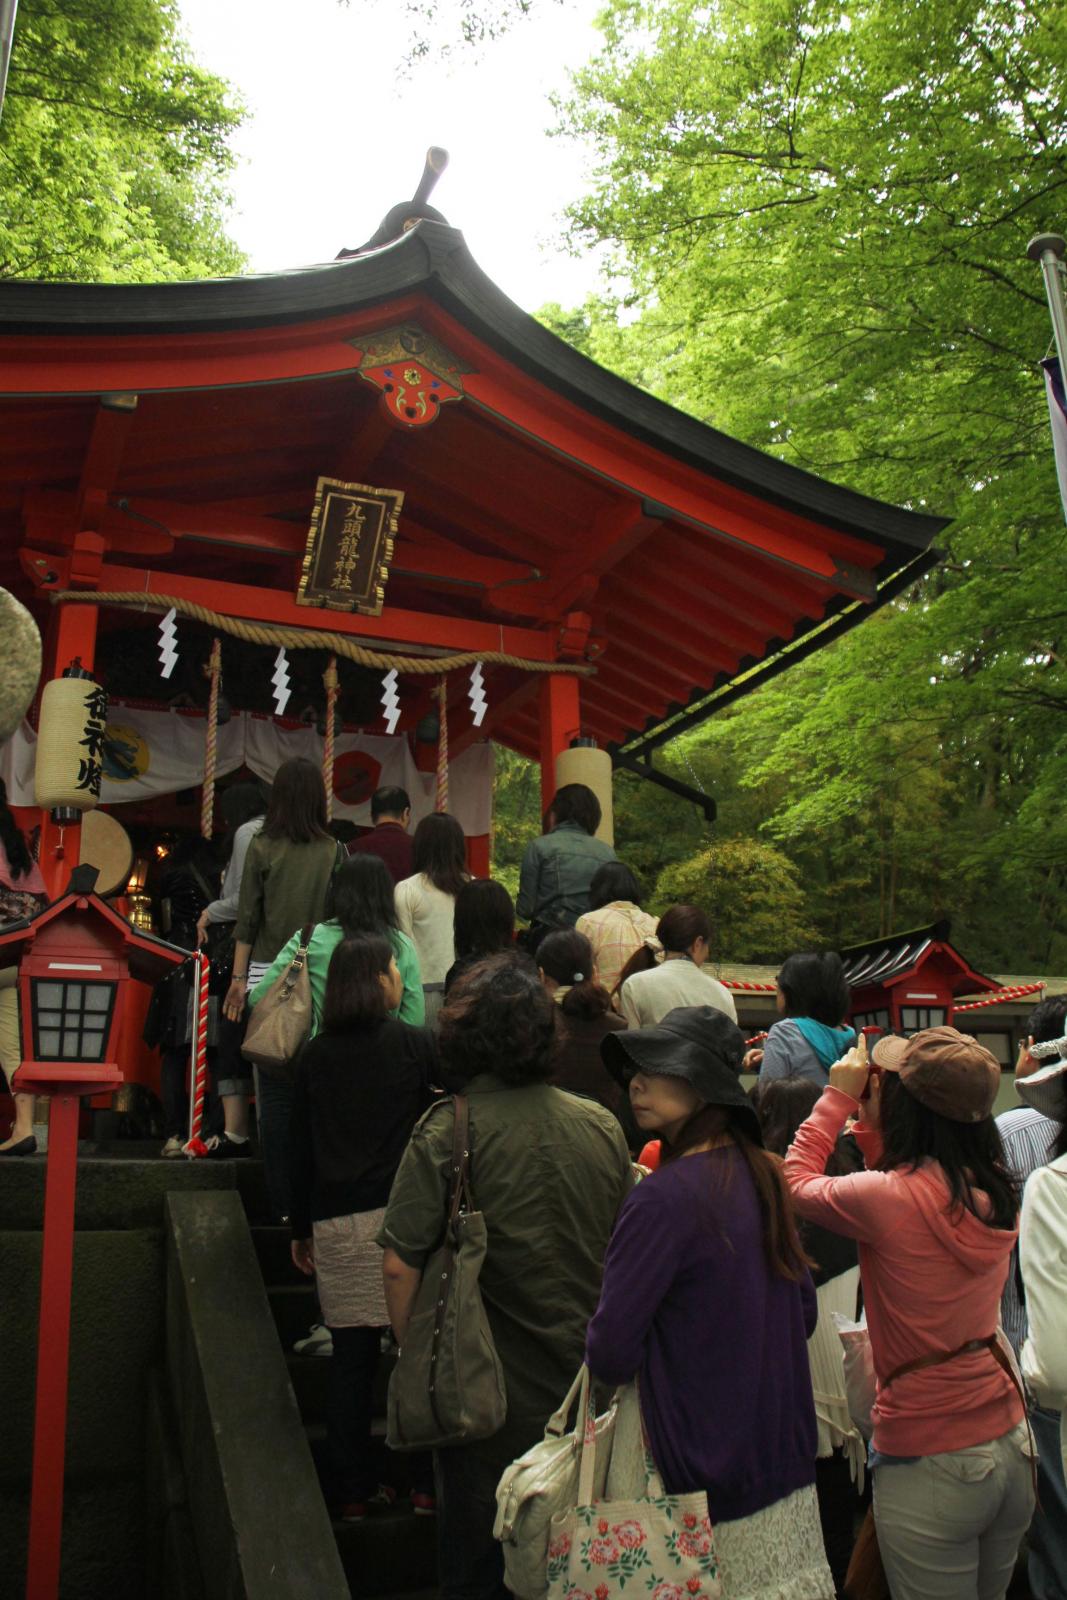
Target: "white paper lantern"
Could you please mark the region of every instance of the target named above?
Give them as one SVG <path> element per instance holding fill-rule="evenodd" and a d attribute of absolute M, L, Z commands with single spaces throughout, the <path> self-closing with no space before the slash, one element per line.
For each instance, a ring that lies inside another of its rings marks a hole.
<path fill-rule="evenodd" d="M 51 680 L 43 689 L 36 751 L 35 790 L 37 805 L 47 809 L 68 807 L 81 811 L 94 809 L 98 803 L 103 772 L 103 747 L 107 721 L 107 692 L 90 677 L 63 677 Z"/>

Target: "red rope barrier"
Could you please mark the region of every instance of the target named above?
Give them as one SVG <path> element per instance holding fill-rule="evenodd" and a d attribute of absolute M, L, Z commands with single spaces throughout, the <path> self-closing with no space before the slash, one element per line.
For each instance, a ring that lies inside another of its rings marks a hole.
<path fill-rule="evenodd" d="M 776 992 L 777 986 L 773 983 L 758 983 L 734 980 L 724 980 L 726 988 L 733 992 L 754 993 L 765 993 L 772 994 Z"/>
<path fill-rule="evenodd" d="M 1009 986 L 978 1000 L 953 1007 L 955 1014 L 986 1007 L 1009 1001 L 1045 990 L 1045 984 L 1040 982 L 1026 985 Z"/>
<path fill-rule="evenodd" d="M 194 1025 L 191 1049 L 192 1067 L 192 1079 L 190 1087 L 190 1118 L 189 1139 L 184 1148 L 184 1153 L 191 1158 L 206 1157 L 207 1148 L 201 1137 L 207 1081 L 207 1046 L 210 961 L 204 952 L 198 951 L 192 955 L 195 964 Z"/>

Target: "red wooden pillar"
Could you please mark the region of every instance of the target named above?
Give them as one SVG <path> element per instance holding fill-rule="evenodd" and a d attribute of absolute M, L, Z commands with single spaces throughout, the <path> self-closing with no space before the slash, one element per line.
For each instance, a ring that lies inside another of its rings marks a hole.
<path fill-rule="evenodd" d="M 475 878 L 489 878 L 491 863 L 490 854 L 490 835 L 469 836 L 466 841 L 467 868 Z"/>
<path fill-rule="evenodd" d="M 577 676 L 562 673 L 544 675 L 540 688 L 540 752 L 542 813 L 546 811 L 556 791 L 556 758 L 580 734 L 580 713 L 579 680 Z"/>
<path fill-rule="evenodd" d="M 91 604 L 66 604 L 60 603 L 54 612 L 47 642 L 45 666 L 41 682 L 61 676 L 64 669 L 77 659 L 86 671 L 93 670 L 98 620 L 98 607 Z M 42 809 L 39 863 L 50 898 L 54 899 L 65 890 L 71 872 L 79 863 L 81 821 L 60 825 L 54 822 L 49 811 Z"/>

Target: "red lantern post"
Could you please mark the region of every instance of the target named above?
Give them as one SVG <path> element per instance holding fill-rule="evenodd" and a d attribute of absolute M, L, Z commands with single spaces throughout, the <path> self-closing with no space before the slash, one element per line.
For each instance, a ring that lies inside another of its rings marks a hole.
<path fill-rule="evenodd" d="M 0 937 L 0 965 L 18 964 L 23 1061 L 12 1079 L 15 1090 L 52 1096 L 43 1230 L 34 1441 L 26 1600 L 55 1600 L 59 1590 L 65 1454 L 79 1099 L 118 1088 L 124 1080 L 115 1057 L 126 990 L 132 977 L 150 981 L 186 959 L 186 952 L 135 930 L 92 891 L 97 869 L 76 867 L 67 893 L 34 918 L 10 925 Z"/>

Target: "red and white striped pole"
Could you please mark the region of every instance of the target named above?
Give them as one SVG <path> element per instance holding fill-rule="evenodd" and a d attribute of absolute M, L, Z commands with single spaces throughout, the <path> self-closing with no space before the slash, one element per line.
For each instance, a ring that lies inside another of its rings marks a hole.
<path fill-rule="evenodd" d="M 194 1024 L 191 1046 L 192 1071 L 190 1090 L 190 1114 L 189 1137 L 183 1152 L 192 1159 L 207 1156 L 207 1147 L 201 1137 L 207 1081 L 207 1050 L 210 960 L 204 952 L 196 951 L 191 954 L 195 965 L 195 981 L 193 1015 Z"/>

